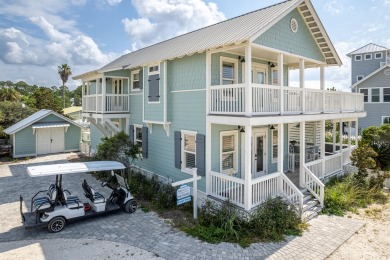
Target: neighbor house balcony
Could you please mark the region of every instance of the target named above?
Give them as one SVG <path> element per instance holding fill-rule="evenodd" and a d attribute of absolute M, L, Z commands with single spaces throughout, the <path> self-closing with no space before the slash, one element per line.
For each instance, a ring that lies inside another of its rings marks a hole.
<path fill-rule="evenodd" d="M 251 83 L 249 88 L 244 84 L 218 85 L 210 86 L 209 99 L 209 114 L 218 115 L 248 115 L 248 113 L 253 116 L 266 115 L 310 114 L 323 113 L 364 112 L 364 99 L 363 95 L 359 93 L 355 93 L 304 88 L 279 86 Z M 246 96 L 251 90 L 251 106 L 247 106 L 248 99 Z"/>

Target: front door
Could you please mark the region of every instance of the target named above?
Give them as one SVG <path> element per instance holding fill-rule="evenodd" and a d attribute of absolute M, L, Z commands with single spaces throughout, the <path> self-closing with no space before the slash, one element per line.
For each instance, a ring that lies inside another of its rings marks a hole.
<path fill-rule="evenodd" d="M 256 66 L 252 67 L 252 83 L 262 84 L 266 84 L 266 69 L 262 67 L 259 67 Z"/>
<path fill-rule="evenodd" d="M 266 174 L 267 165 L 266 164 L 266 131 L 264 130 L 259 130 L 261 131 L 256 131 L 254 132 L 253 141 L 253 160 L 252 158 L 253 164 L 253 172 L 252 177 L 255 178 L 259 177 L 265 174 Z"/>

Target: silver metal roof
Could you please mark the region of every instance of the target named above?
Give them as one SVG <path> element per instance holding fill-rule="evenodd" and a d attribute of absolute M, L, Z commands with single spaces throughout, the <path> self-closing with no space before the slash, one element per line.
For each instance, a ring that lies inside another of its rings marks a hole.
<path fill-rule="evenodd" d="M 69 119 L 51 110 L 43 109 L 39 111 L 20 121 L 4 130 L 5 133 L 9 135 L 17 132 L 45 117 L 49 115 L 49 114 L 53 114 L 62 119 L 66 121 L 79 127 L 81 127 L 81 126 Z"/>
<path fill-rule="evenodd" d="M 185 34 L 124 55 L 101 68 L 99 71 L 107 71 L 135 67 L 182 56 L 203 51 L 225 45 L 240 43 L 249 39 L 249 38 L 262 30 L 277 19 L 282 17 L 285 12 L 298 6 L 303 0 L 289 0 L 230 19 L 221 22 L 195 31 L 190 32 Z"/>
<path fill-rule="evenodd" d="M 94 172 L 103 171 L 118 170 L 125 169 L 125 167 L 122 163 L 115 161 L 96 161 L 92 162 L 75 163 L 53 164 L 49 165 L 33 166 L 27 167 L 28 174 L 32 177 L 41 177 L 62 174 L 79 173 Z"/>
<path fill-rule="evenodd" d="M 351 57 L 351 55 L 367 53 L 378 52 L 383 51 L 390 50 L 390 49 L 376 44 L 370 43 L 358 49 L 347 54 L 348 57 Z"/>

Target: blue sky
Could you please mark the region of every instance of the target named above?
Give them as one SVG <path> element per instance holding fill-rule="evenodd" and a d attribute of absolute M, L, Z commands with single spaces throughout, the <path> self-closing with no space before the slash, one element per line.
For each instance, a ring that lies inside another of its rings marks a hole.
<path fill-rule="evenodd" d="M 230 18 L 270 5 L 280 2 L 280 0 L 203 0 L 44 0 L 34 1 L 18 0 L 0 0 L 0 80 L 25 81 L 31 84 L 50 86 L 61 84 L 57 72 L 57 66 L 63 63 L 70 65 L 74 75 L 99 68 L 122 54 L 141 48 L 154 43 L 222 20 Z M 370 42 L 376 43 L 390 48 L 390 0 L 366 0 L 362 1 L 350 0 L 311 0 L 324 26 L 344 63 L 342 67 L 326 69 L 327 87 L 334 86 L 338 89 L 348 89 L 350 84 L 350 61 L 345 54 Z M 319 77 L 317 70 L 307 71 L 308 85 L 317 86 Z M 80 83 L 70 79 L 67 85 L 72 89 Z M 294 85 L 296 77 L 293 72 L 290 85 Z"/>

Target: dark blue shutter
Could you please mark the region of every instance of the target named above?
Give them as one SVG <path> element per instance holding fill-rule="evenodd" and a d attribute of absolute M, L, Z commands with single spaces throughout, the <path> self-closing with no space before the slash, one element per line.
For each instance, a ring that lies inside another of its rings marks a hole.
<path fill-rule="evenodd" d="M 129 128 L 129 137 L 131 142 L 134 143 L 134 125 L 130 125 Z"/>
<path fill-rule="evenodd" d="M 141 68 L 139 72 L 139 88 L 142 89 L 143 89 L 143 80 L 144 82 L 143 73 L 143 69 Z"/>
<path fill-rule="evenodd" d="M 175 167 L 179 169 L 181 169 L 181 132 L 179 131 L 175 131 L 174 134 L 174 141 L 175 159 Z"/>
<path fill-rule="evenodd" d="M 197 134 L 196 137 L 196 160 L 197 174 L 200 176 L 205 176 L 205 135 L 201 134 Z"/>
<path fill-rule="evenodd" d="M 149 102 L 157 102 L 160 100 L 159 89 L 159 84 L 160 78 L 159 74 L 155 74 L 157 75 L 150 75 L 149 78 L 148 83 L 149 81 L 149 94 L 148 99 L 149 97 Z"/>
<path fill-rule="evenodd" d="M 148 128 L 146 127 L 142 127 L 142 157 L 145 158 L 143 159 L 148 158 Z"/>

